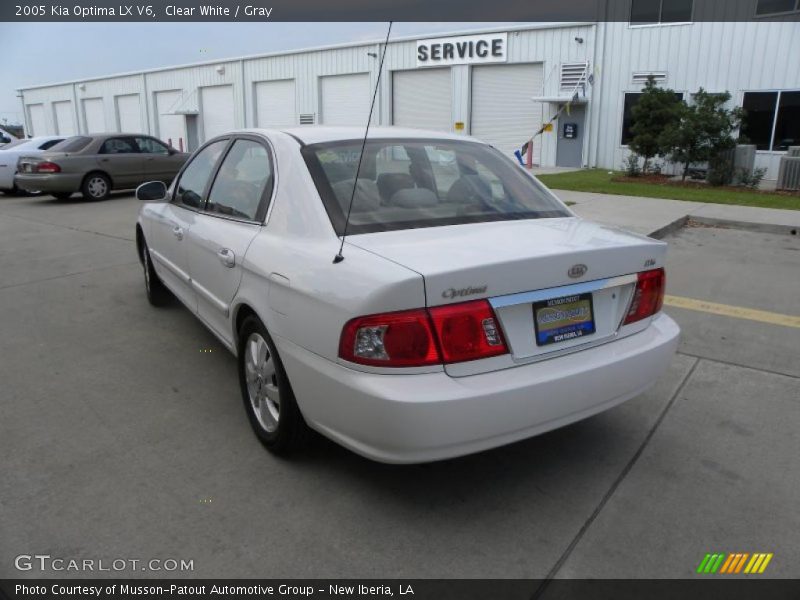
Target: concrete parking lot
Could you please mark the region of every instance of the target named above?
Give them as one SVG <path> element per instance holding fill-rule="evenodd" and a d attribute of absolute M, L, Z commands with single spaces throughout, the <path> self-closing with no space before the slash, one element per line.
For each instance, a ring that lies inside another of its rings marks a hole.
<path fill-rule="evenodd" d="M 189 312 L 177 304 L 159 311 L 147 303 L 133 241 L 133 227 L 139 204 L 128 194 L 118 194 L 103 203 L 49 199 L 0 197 L 0 467 L 0 577 L 56 576 L 64 573 L 15 570 L 14 556 L 35 553 L 68 558 L 191 559 L 195 570 L 171 575 L 199 577 L 644 577 L 691 577 L 706 552 L 772 552 L 774 557 L 763 577 L 800 577 L 800 429 L 800 328 L 669 306 L 665 307 L 684 329 L 680 349 L 667 374 L 646 394 L 597 417 L 521 443 L 466 458 L 419 466 L 388 466 L 367 461 L 321 438 L 295 460 L 280 460 L 267 453 L 252 434 L 240 400 L 234 360 Z M 669 295 L 797 316 L 800 239 L 796 236 L 691 226 L 672 235 L 667 279 Z M 127 571 L 115 575 L 144 576 L 170 575 Z"/>

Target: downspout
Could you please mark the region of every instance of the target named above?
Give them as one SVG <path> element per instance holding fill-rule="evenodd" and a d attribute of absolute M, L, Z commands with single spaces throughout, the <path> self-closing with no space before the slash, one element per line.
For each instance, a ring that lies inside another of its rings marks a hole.
<path fill-rule="evenodd" d="M 246 88 L 246 83 L 244 62 L 244 58 L 239 60 L 240 66 L 242 103 L 243 129 L 248 127 L 247 98 L 248 94 Z M 252 127 L 256 126 L 255 119 L 253 121 Z"/>
<path fill-rule="evenodd" d="M 29 133 L 28 122 L 28 117 L 25 105 L 24 98 L 24 92 L 19 88 L 18 93 L 22 107 L 23 123 L 23 139 L 27 138 Z"/>
<path fill-rule="evenodd" d="M 152 130 L 150 117 L 149 102 L 149 94 L 147 88 L 147 83 L 146 74 L 142 71 L 141 77 L 142 81 L 142 85 L 144 100 L 146 123 L 147 131 L 148 135 L 153 135 Z"/>

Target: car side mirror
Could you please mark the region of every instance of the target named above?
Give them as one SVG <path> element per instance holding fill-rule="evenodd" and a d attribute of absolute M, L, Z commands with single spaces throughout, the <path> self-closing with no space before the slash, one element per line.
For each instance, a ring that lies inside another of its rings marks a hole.
<path fill-rule="evenodd" d="M 167 187 L 162 181 L 155 181 L 142 184 L 137 187 L 135 194 L 137 199 L 141 201 L 157 201 L 166 199 L 167 193 Z"/>
<path fill-rule="evenodd" d="M 171 155 L 177 154 L 178 152 L 179 151 L 172 147 L 169 147 L 168 150 L 168 154 Z"/>

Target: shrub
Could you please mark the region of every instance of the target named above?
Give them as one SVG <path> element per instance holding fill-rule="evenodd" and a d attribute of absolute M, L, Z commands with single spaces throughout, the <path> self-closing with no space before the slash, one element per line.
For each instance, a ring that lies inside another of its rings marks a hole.
<path fill-rule="evenodd" d="M 628 156 L 625 161 L 623 165 L 623 169 L 628 177 L 639 177 L 642 173 L 641 169 L 639 165 L 639 156 L 635 153 L 631 152 Z"/>

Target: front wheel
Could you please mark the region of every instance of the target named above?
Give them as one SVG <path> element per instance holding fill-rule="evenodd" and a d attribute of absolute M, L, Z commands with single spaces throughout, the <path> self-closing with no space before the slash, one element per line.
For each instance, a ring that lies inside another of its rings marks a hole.
<path fill-rule="evenodd" d="M 110 195 L 111 187 L 110 179 L 105 175 L 101 173 L 91 173 L 85 178 L 81 188 L 82 193 L 85 199 L 90 200 L 98 201 L 107 199 Z"/>
<path fill-rule="evenodd" d="M 301 414 L 285 371 L 276 349 L 262 322 L 256 316 L 249 316 L 243 323 L 239 332 L 238 363 L 241 392 L 250 423 L 257 437 L 273 453 L 286 455 L 306 444 L 310 431 Z"/>
<path fill-rule="evenodd" d="M 164 306 L 171 300 L 171 294 L 158 276 L 152 264 L 150 254 L 148 249 L 146 243 L 142 243 L 142 263 L 144 274 L 145 285 L 147 298 L 151 305 L 159 307 Z"/>

